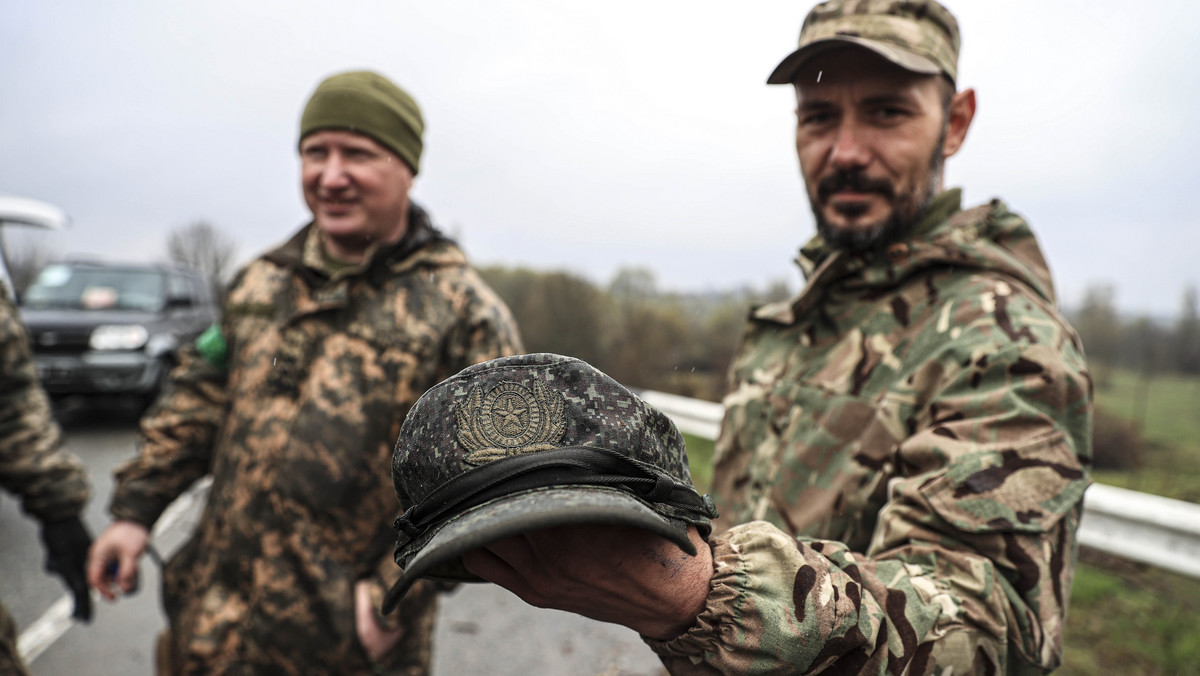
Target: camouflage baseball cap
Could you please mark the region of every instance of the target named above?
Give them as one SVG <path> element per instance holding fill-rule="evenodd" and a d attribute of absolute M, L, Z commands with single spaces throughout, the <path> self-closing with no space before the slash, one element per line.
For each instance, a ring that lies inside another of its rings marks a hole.
<path fill-rule="evenodd" d="M 427 391 L 415 404 L 404 421 L 394 453 L 392 475 L 398 497 L 409 508 L 393 523 L 398 535 L 394 559 L 405 572 L 384 598 L 383 612 L 390 613 L 410 586 L 421 577 L 479 582 L 462 566 L 460 556 L 493 541 L 536 529 L 573 524 L 617 524 L 643 528 L 667 538 L 689 554 L 697 553 L 686 532 L 691 524 L 707 539 L 717 512 L 710 497 L 700 495 L 693 489 L 683 439 L 671 420 L 618 383 L 580 359 L 543 353 L 502 358 L 471 366 Z"/>
<path fill-rule="evenodd" d="M 793 82 L 800 68 L 812 56 L 836 47 L 851 45 L 865 48 L 910 71 L 927 74 L 945 74 L 953 83 L 957 76 L 957 62 L 960 40 L 957 22 L 950 12 L 935 1 L 885 0 L 831 0 L 817 5 L 808 14 L 801 28 L 798 49 L 784 58 L 767 79 L 767 84 L 789 84 Z"/>

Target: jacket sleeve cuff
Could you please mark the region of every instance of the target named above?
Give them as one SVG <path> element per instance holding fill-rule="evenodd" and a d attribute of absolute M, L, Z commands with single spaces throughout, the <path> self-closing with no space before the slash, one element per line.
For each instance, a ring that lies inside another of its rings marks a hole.
<path fill-rule="evenodd" d="M 141 496 L 129 491 L 120 491 L 112 497 L 109 507 L 109 512 L 115 520 L 122 520 L 135 522 L 151 530 L 158 518 L 167 506 L 157 499 L 147 496 Z"/>
<path fill-rule="evenodd" d="M 756 653 L 769 638 L 761 631 L 753 631 L 754 626 L 763 629 L 773 623 L 764 622 L 762 609 L 773 605 L 762 596 L 763 589 L 752 589 L 752 585 L 762 587 L 762 571 L 754 572 L 753 556 L 747 556 L 747 548 L 758 550 L 764 547 L 777 551 L 796 551 L 794 543 L 785 533 L 764 522 L 754 522 L 738 526 L 709 539 L 713 554 L 714 572 L 705 607 L 692 627 L 680 636 L 666 642 L 642 637 L 672 674 L 749 673 Z M 790 594 L 790 589 L 772 590 Z M 757 577 L 760 584 L 751 585 Z"/>

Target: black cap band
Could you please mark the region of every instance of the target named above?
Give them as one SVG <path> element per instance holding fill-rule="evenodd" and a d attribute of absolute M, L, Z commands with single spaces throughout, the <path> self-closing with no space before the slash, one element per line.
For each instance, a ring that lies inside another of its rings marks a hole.
<path fill-rule="evenodd" d="M 668 505 L 711 519 L 719 516 L 710 497 L 700 495 L 692 488 L 651 467 L 613 451 L 589 447 L 567 447 L 533 454 L 517 455 L 476 467 L 447 481 L 395 519 L 392 527 L 398 532 L 397 553 L 412 540 L 420 537 L 441 521 L 498 497 L 532 489 L 573 485 L 608 486 L 620 488 L 645 502 Z M 707 537 L 712 527 L 704 523 L 701 534 Z"/>

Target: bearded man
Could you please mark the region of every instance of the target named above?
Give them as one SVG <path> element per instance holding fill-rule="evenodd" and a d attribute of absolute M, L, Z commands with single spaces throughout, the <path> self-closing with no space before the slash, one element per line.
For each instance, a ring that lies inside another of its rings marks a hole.
<path fill-rule="evenodd" d="M 956 19 L 933 1 L 833 0 L 814 7 L 803 24 L 799 47 L 780 63 L 767 82 L 794 86 L 797 104 L 796 150 L 819 234 L 800 251 L 807 284 L 797 298 L 754 310 L 734 362 L 716 454 L 714 493 L 722 517 L 707 542 L 692 528 L 696 557 L 645 531 L 577 527 L 530 533 L 489 544 L 463 558 L 469 571 L 507 587 L 534 605 L 565 609 L 637 629 L 673 674 L 837 673 L 842 674 L 1044 673 L 1061 662 L 1064 623 L 1077 549 L 1076 535 L 1091 458 L 1091 387 L 1078 337 L 1057 310 L 1049 272 L 1028 224 L 999 200 L 963 211 L 959 189 L 943 190 L 943 164 L 963 147 L 976 107 L 974 90 L 956 90 L 959 37 Z"/>

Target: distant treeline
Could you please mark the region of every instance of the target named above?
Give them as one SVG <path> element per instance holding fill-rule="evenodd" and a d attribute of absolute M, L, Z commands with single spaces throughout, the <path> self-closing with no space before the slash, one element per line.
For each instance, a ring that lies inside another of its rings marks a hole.
<path fill-rule="evenodd" d="M 627 386 L 665 391 L 718 402 L 725 393 L 728 366 L 752 306 L 768 301 L 787 298 L 791 293 L 782 281 L 761 290 L 748 289 L 710 294 L 680 294 L 659 292 L 653 272 L 642 268 L 622 268 L 605 289 L 574 273 L 533 271 L 525 268 L 484 267 L 479 272 L 510 307 L 518 321 L 527 351 L 567 354 L 585 360 Z"/>
<path fill-rule="evenodd" d="M 653 272 L 643 268 L 621 269 L 605 288 L 573 273 L 492 266 L 479 271 L 509 305 L 517 319 L 528 350 L 555 352 L 580 357 L 631 387 L 655 389 L 718 402 L 725 393 L 728 366 L 751 307 L 767 301 L 785 299 L 792 294 L 782 280 L 766 288 L 703 294 L 679 294 L 658 291 Z M 1170 324 L 1144 317 L 1128 319 L 1116 313 L 1112 286 L 1089 287 L 1082 306 L 1069 317 L 1081 336 L 1097 384 L 1103 388 L 1109 367 L 1123 367 L 1147 375 L 1169 372 L 1200 375 L 1200 320 L 1197 291 L 1190 287 L 1184 290 L 1180 317 Z"/>
<path fill-rule="evenodd" d="M 1200 374 L 1200 321 L 1196 288 L 1189 286 L 1183 290 L 1180 315 L 1172 322 L 1163 322 L 1146 316 L 1131 318 L 1119 316 L 1114 305 L 1115 289 L 1108 285 L 1095 285 L 1087 289 L 1081 307 L 1069 317 L 1082 338 L 1090 366 L 1100 386 L 1107 377 L 1106 367 L 1121 367 L 1133 370 L 1147 376 L 1160 373 Z"/>

